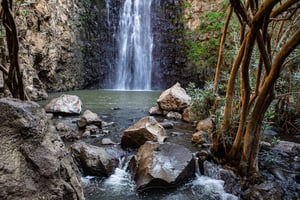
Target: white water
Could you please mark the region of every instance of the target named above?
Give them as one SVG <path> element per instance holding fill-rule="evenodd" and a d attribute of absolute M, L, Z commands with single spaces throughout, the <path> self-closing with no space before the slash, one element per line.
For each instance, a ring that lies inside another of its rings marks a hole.
<path fill-rule="evenodd" d="M 110 20 L 110 0 L 106 0 L 105 3 L 106 1 L 106 16 L 107 14 L 106 20 L 109 27 L 111 25 Z"/>
<path fill-rule="evenodd" d="M 175 191 L 170 191 L 166 190 L 158 193 L 154 192 L 155 193 L 138 194 L 135 190 L 136 186 L 130 174 L 127 170 L 129 161 L 125 162 L 125 158 L 120 158 L 120 164 L 113 174 L 101 183 L 94 185 L 94 189 L 90 189 L 89 196 L 85 198 L 88 200 L 104 199 L 133 200 L 145 199 L 146 200 L 151 199 L 174 200 L 191 199 L 220 200 L 238 200 L 238 197 L 228 193 L 224 189 L 224 181 L 211 178 L 210 177 L 201 175 L 199 168 L 197 157 L 194 157 L 196 166 L 195 174 L 195 178 L 191 181 L 185 184 L 180 187 Z M 82 177 L 83 186 L 87 188 L 89 183 L 93 177 Z"/>
<path fill-rule="evenodd" d="M 118 55 L 116 63 L 117 70 L 115 83 L 114 85 L 114 89 L 118 89 L 151 90 L 152 57 L 153 39 L 151 28 L 151 8 L 152 0 L 125 0 L 125 1 L 120 13 L 119 25 L 119 29 L 117 37 L 118 49 Z"/>
<path fill-rule="evenodd" d="M 135 188 L 135 184 L 133 180 L 131 179 L 131 175 L 126 170 L 128 166 L 129 162 L 125 163 L 125 157 L 119 159 L 119 164 L 118 168 L 116 168 L 114 173 L 107 179 L 104 182 L 103 189 L 107 189 L 106 190 L 111 192 L 116 195 L 134 193 Z"/>
<path fill-rule="evenodd" d="M 238 200 L 238 197 L 234 195 L 225 192 L 224 189 L 224 181 L 215 179 L 205 176 L 200 176 L 196 175 L 196 179 L 192 181 L 192 183 L 187 184 L 191 186 L 191 190 L 194 196 L 199 198 L 200 199 L 205 199 L 210 200 L 208 199 L 214 200 L 212 199 L 231 200 Z"/>

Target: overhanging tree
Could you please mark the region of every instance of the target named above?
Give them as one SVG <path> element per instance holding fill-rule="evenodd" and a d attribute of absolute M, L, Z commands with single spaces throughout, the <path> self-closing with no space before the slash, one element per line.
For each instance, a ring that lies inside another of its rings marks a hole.
<path fill-rule="evenodd" d="M 240 47 L 234 63 L 231 68 L 226 95 L 224 115 L 222 126 L 218 134 L 214 136 L 212 151 L 216 156 L 223 158 L 228 162 L 238 164 L 243 174 L 250 175 L 258 171 L 258 157 L 260 134 L 265 113 L 275 97 L 274 88 L 276 81 L 280 76 L 286 65 L 285 61 L 294 50 L 299 47 L 300 41 L 300 35 L 299 22 L 300 14 L 299 10 L 300 4 L 299 0 L 288 0 L 284 1 L 276 0 L 265 0 L 261 1 L 255 0 L 242 1 L 238 0 L 230 0 L 230 4 L 240 24 Z M 259 54 L 256 76 L 256 82 L 254 87 L 251 86 L 249 75 L 251 60 L 254 48 L 258 48 Z M 238 129 L 233 129 L 233 114 L 234 110 L 237 106 L 234 102 L 235 95 L 238 88 L 235 84 L 239 76 L 240 78 L 240 92 L 238 108 L 240 110 L 238 120 Z M 229 144 L 225 142 L 225 138 L 229 136 L 234 138 L 233 143 Z M 284 31 L 284 27 L 287 29 L 290 31 Z M 225 33 L 227 28 L 224 28 Z M 237 75 L 240 71 L 240 76 Z"/>
<path fill-rule="evenodd" d="M 6 0 L 2 0 L 1 5 L 1 10 L 0 14 L 2 22 L 3 27 L 5 28 L 7 48 L 8 50 L 8 60 L 9 62 L 7 66 L 6 63 L 5 52 L 1 52 L 2 56 L 1 57 L 2 61 L 0 65 L 0 69 L 3 73 L 5 78 L 4 83 L 8 88 L 14 98 L 18 98 L 22 100 L 27 100 L 29 99 L 24 90 L 23 78 L 20 67 L 19 60 L 19 44 L 17 30 L 14 18 L 12 12 L 12 0 L 8 1 Z M 2 37 L 1 39 L 1 44 L 4 45 Z"/>

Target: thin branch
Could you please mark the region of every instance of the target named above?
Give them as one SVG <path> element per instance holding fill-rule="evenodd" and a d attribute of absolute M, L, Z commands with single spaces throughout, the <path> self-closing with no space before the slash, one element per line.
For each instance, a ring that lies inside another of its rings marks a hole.
<path fill-rule="evenodd" d="M 276 9 L 276 10 L 273 11 L 270 16 L 271 18 L 275 18 L 279 15 L 285 11 L 291 7 L 289 6 L 291 6 L 299 1 L 300 0 L 289 0 L 287 1 Z"/>
<path fill-rule="evenodd" d="M 283 97 L 290 96 L 291 95 L 300 94 L 300 92 L 288 92 L 288 93 L 277 95 L 278 98 Z"/>
<path fill-rule="evenodd" d="M 8 75 L 9 72 L 8 71 L 5 66 L 4 67 L 1 63 L 0 66 L 0 70 L 6 75 Z"/>
<path fill-rule="evenodd" d="M 278 44 L 280 38 L 279 37 L 282 31 L 284 22 L 283 20 L 280 24 L 280 25 L 276 38 L 274 47 L 275 45 L 275 48 Z"/>
<path fill-rule="evenodd" d="M 298 22 L 298 21 L 300 18 L 300 13 L 294 20 L 286 29 L 286 30 L 283 34 L 278 43 L 277 46 L 274 47 L 274 49 L 273 54 L 274 54 L 276 49 L 281 46 L 281 45 L 286 38 L 287 38 L 289 34 L 291 29 L 292 29 L 296 22 L 297 24 Z"/>
<path fill-rule="evenodd" d="M 223 34 L 221 40 L 219 49 L 219 53 L 217 65 L 216 70 L 214 82 L 213 94 L 217 93 L 218 91 L 218 85 L 219 81 L 220 69 L 222 58 L 223 47 L 225 42 L 227 30 L 232 13 L 232 7 L 230 7 L 229 11 L 226 17 L 226 19 L 224 25 Z"/>
<path fill-rule="evenodd" d="M 300 7 L 300 4 L 298 4 L 296 8 L 295 8 L 291 14 L 285 17 L 279 18 L 271 18 L 270 16 L 270 20 L 273 21 L 284 21 L 291 20 L 291 19 Z"/>
<path fill-rule="evenodd" d="M 263 39 L 261 35 L 262 34 L 258 34 L 257 41 L 256 39 L 258 47 L 258 48 L 263 60 L 265 68 L 266 68 L 266 73 L 268 74 L 270 72 L 271 66 L 271 59 L 269 57 L 265 47 Z"/>

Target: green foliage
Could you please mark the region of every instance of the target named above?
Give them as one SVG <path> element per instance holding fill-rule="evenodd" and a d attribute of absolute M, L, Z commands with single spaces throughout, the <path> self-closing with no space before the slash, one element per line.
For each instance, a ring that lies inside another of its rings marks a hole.
<path fill-rule="evenodd" d="M 219 46 L 220 38 L 222 34 L 222 30 L 224 25 L 224 20 L 226 16 L 226 11 L 228 7 L 224 5 L 221 10 L 217 10 L 208 12 L 199 17 L 201 21 L 198 27 L 186 30 L 184 34 L 185 36 L 185 40 L 184 44 L 187 50 L 187 56 L 189 61 L 194 64 L 199 64 L 199 60 L 205 60 L 209 66 L 215 66 L 217 62 L 217 57 Z M 193 12 L 189 12 L 184 14 L 181 19 L 186 25 L 188 21 L 193 18 Z M 191 6 L 188 1 L 183 1 L 182 6 L 183 9 L 188 10 Z"/>
<path fill-rule="evenodd" d="M 260 159 L 263 161 L 267 162 L 269 164 L 274 164 L 276 161 L 277 160 L 279 159 L 279 155 L 271 151 L 268 151 L 264 150 L 260 152 Z"/>
<path fill-rule="evenodd" d="M 29 6 L 36 4 L 36 2 L 32 1 L 26 1 L 21 4 L 22 7 Z"/>
<path fill-rule="evenodd" d="M 300 123 L 300 88 L 300 66 L 295 66 L 291 63 L 289 70 L 282 72 L 281 76 L 278 80 L 275 86 L 275 90 L 277 98 L 273 101 L 271 105 L 265 114 L 264 124 L 273 122 L 272 123 L 279 127 L 283 129 L 288 133 L 299 133 L 299 129 Z M 300 60 L 295 60 L 296 63 L 300 63 Z"/>
<path fill-rule="evenodd" d="M 23 10 L 22 8 L 21 13 L 23 17 L 27 17 L 30 13 L 30 10 L 24 9 Z"/>
<path fill-rule="evenodd" d="M 244 168 L 248 167 L 248 163 L 244 161 L 241 161 L 240 164 L 241 167 Z"/>
<path fill-rule="evenodd" d="M 207 49 L 204 47 L 202 43 L 189 42 L 190 50 L 188 51 L 188 55 L 189 59 L 195 60 L 195 61 L 199 59 L 201 59 L 201 57 L 207 57 L 208 55 Z"/>
<path fill-rule="evenodd" d="M 271 145 L 274 146 L 278 145 L 280 141 L 280 138 L 275 136 L 274 136 L 271 141 Z"/>
<path fill-rule="evenodd" d="M 223 115 L 221 111 L 219 110 L 221 109 L 217 109 L 215 113 L 213 114 L 211 114 L 211 119 L 212 117 L 213 125 L 214 123 L 216 127 L 215 128 L 215 132 L 220 132 L 221 126 L 223 119 Z"/>
<path fill-rule="evenodd" d="M 279 115 L 275 112 L 274 108 L 274 104 L 272 104 L 266 112 L 265 115 L 265 123 L 267 123 L 271 121 L 274 121 L 278 116 Z"/>
<path fill-rule="evenodd" d="M 191 104 L 191 108 L 194 114 L 195 113 L 199 119 L 200 120 L 208 117 L 209 115 L 210 117 L 210 111 L 215 101 L 215 97 L 212 92 L 213 84 L 207 82 L 204 88 L 203 89 L 197 88 L 196 87 L 194 83 L 191 83 L 188 85 L 187 92 L 191 97 L 192 99 Z"/>

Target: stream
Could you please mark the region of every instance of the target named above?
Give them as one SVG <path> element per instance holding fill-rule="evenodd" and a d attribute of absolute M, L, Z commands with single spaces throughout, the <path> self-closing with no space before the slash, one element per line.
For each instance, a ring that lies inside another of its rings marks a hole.
<path fill-rule="evenodd" d="M 82 177 L 82 181 L 86 200 L 109 199 L 129 200 L 148 199 L 180 200 L 183 199 L 204 199 L 213 200 L 222 199 L 226 200 L 235 199 L 239 199 L 235 196 L 227 193 L 223 189 L 224 181 L 211 178 L 206 176 L 202 176 L 199 172 L 195 172 L 195 178 L 175 189 L 158 190 L 139 193 L 135 191 L 135 184 L 127 170 L 128 162 L 129 159 L 120 158 L 120 164 L 113 174 L 108 178 L 88 176 Z M 108 122 L 114 122 L 114 125 L 110 127 L 110 134 L 105 136 L 109 138 L 116 143 L 120 142 L 123 131 L 143 117 L 148 116 L 148 111 L 150 107 L 156 105 L 156 101 L 161 93 L 161 91 L 129 91 L 107 90 L 82 90 L 78 91 L 64 92 L 64 94 L 71 94 L 79 96 L 83 104 L 82 112 L 88 109 L 98 114 L 103 121 Z M 191 137 L 194 131 L 194 127 L 187 123 L 180 121 L 171 121 L 175 124 L 173 129 L 167 129 L 168 142 L 176 143 L 184 146 L 194 152 L 200 149 L 191 143 Z M 75 129 L 76 125 L 74 122 L 74 117 L 59 117 L 54 119 L 54 123 L 60 121 Z M 101 142 L 102 136 L 95 138 L 82 139 L 86 142 L 95 145 L 101 146 Z M 63 93 L 50 94 L 49 99 L 56 98 Z M 40 103 L 42 105 L 47 104 L 48 100 Z M 156 117 L 157 121 L 162 121 L 162 118 Z M 128 156 L 133 155 L 129 151 Z M 77 116 L 78 120 L 81 117 Z"/>

